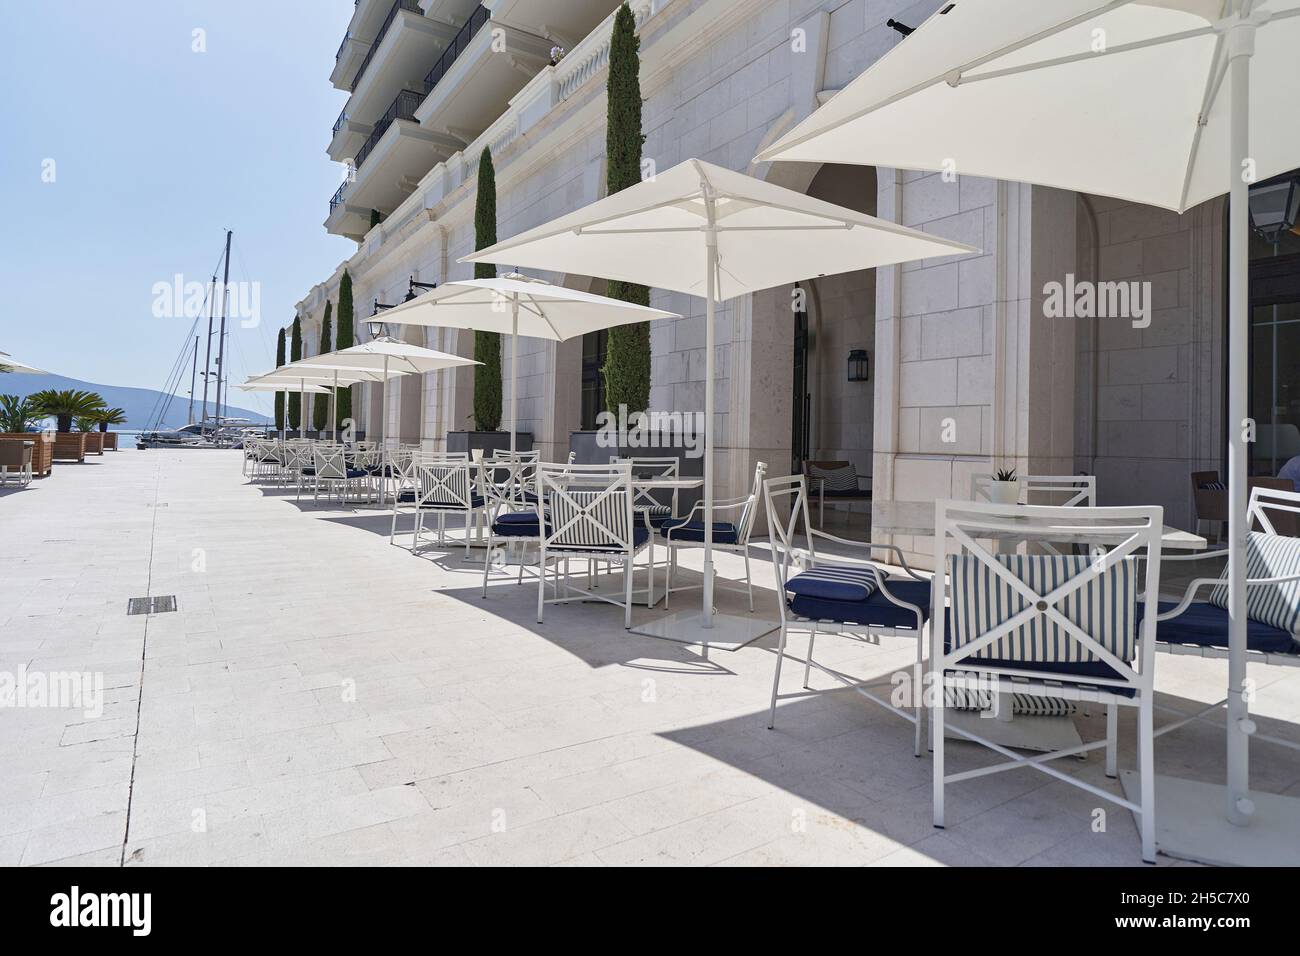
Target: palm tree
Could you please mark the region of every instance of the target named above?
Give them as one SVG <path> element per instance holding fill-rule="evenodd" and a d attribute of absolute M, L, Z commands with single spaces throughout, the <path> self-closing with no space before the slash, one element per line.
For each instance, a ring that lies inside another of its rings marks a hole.
<path fill-rule="evenodd" d="M 15 433 L 23 433 L 34 429 L 43 415 L 30 399 L 8 394 L 0 395 L 0 432 Z"/>
<path fill-rule="evenodd" d="M 115 407 L 101 410 L 92 416 L 101 433 L 106 433 L 111 425 L 118 425 L 125 424 L 127 420 L 126 414 L 124 409 Z"/>
<path fill-rule="evenodd" d="M 97 419 L 91 415 L 79 416 L 74 419 L 73 424 L 77 432 L 88 433 L 95 431 L 98 424 Z"/>
<path fill-rule="evenodd" d="M 47 389 L 32 394 L 29 398 L 42 416 L 52 416 L 57 418 L 57 430 L 62 433 L 71 433 L 73 418 L 88 416 L 101 410 L 106 406 L 102 397 L 95 393 L 82 390 L 59 390 Z"/>

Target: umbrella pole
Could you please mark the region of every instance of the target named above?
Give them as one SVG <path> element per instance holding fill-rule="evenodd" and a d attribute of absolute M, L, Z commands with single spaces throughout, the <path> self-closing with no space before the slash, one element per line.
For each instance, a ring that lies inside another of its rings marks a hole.
<path fill-rule="evenodd" d="M 384 359 L 382 387 L 381 420 L 380 482 L 380 505 L 384 504 L 384 496 L 388 480 L 388 453 L 386 439 L 387 411 L 388 398 L 387 391 L 389 358 L 385 354 Z"/>
<path fill-rule="evenodd" d="M 702 626 L 706 628 L 713 628 L 714 580 L 712 552 L 713 540 L 713 449 L 712 430 L 714 418 L 715 285 L 717 257 L 717 241 L 715 229 L 711 225 L 706 232 L 707 256 L 706 311 L 706 364 L 704 441 L 704 523 L 703 606 Z"/>
<path fill-rule="evenodd" d="M 511 368 L 510 437 L 510 448 L 512 459 L 516 450 L 517 410 L 517 399 L 518 377 L 517 373 L 518 321 L 519 297 L 517 293 L 512 298 Z"/>
<path fill-rule="evenodd" d="M 1248 448 L 1245 431 L 1248 427 L 1248 208 L 1249 184 L 1244 177 L 1243 165 L 1249 154 L 1249 75 L 1255 28 L 1253 24 L 1236 26 L 1229 32 L 1230 136 L 1229 278 L 1228 379 L 1228 423 L 1229 553 L 1227 570 L 1229 629 L 1226 816 L 1230 823 L 1244 827 L 1255 807 L 1249 797 L 1249 735 L 1253 728 L 1249 719 L 1245 662 L 1247 618 L 1246 573 Z"/>
<path fill-rule="evenodd" d="M 307 409 L 305 399 L 305 379 L 300 379 L 300 439 L 306 439 L 306 429 Z"/>
<path fill-rule="evenodd" d="M 330 416 L 332 427 L 332 433 L 333 441 L 337 442 L 337 425 L 336 402 L 338 383 L 338 373 L 336 369 L 334 373 L 334 380 L 333 387 L 331 391 L 330 408 Z"/>

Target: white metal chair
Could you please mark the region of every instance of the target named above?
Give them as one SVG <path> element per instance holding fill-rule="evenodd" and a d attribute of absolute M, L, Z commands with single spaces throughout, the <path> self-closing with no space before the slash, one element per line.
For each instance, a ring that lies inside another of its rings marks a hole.
<path fill-rule="evenodd" d="M 313 450 L 313 499 L 318 501 L 320 490 L 324 486 L 329 494 L 336 490 L 341 490 L 340 500 L 345 502 L 355 490 L 364 485 L 369 477 L 366 471 L 351 466 L 347 459 L 347 450 L 341 446 L 323 446 L 318 444 Z"/>
<path fill-rule="evenodd" d="M 477 494 L 466 454 L 454 457 L 446 456 L 414 458 L 414 505 L 415 519 L 411 549 L 413 553 L 418 550 L 424 529 L 426 515 L 436 515 L 438 520 L 438 545 L 444 547 L 450 542 L 446 535 L 446 519 L 448 515 L 463 516 L 466 533 L 463 544 L 467 558 L 470 554 L 471 541 L 469 529 L 485 506 L 484 499 Z"/>
<path fill-rule="evenodd" d="M 1094 508 L 1003 505 L 940 500 L 936 504 L 935 560 L 937 571 L 933 580 L 929 704 L 932 715 L 934 825 L 945 826 L 945 785 L 1011 769 L 1031 768 L 1132 810 L 1139 817 L 1143 860 L 1155 861 L 1153 729 L 1155 620 L 1138 614 L 1138 593 L 1158 594 L 1163 510 L 1158 507 Z M 1012 694 L 1103 703 L 1108 707 L 1106 739 L 1029 757 L 963 727 L 951 727 L 954 733 L 1008 758 L 1005 762 L 950 775 L 945 772 L 945 699 L 950 691 L 988 695 L 1005 702 Z M 1107 776 L 1116 776 L 1117 707 L 1136 707 L 1140 800 L 1133 802 L 1057 769 L 1049 761 L 1105 747 Z M 1090 555 L 992 553 L 979 540 L 1092 542 L 1110 549 Z M 1145 550 L 1145 580 L 1139 573 L 1137 555 Z"/>
<path fill-rule="evenodd" d="M 1247 662 L 1288 668 L 1300 665 L 1300 538 L 1279 534 L 1276 525 L 1282 516 L 1300 515 L 1300 493 L 1257 487 L 1252 489 L 1248 509 L 1248 526 L 1262 529 L 1249 532 L 1247 544 Z M 1229 657 L 1226 570 L 1219 578 L 1197 578 L 1190 583 L 1179 601 L 1159 602 L 1157 615 L 1156 652 L 1223 660 Z M 1225 707 L 1226 698 L 1190 714 L 1169 706 L 1159 708 L 1182 718 L 1160 728 L 1155 736 L 1162 736 Z M 1253 725 L 1247 731 L 1256 739 L 1300 751 L 1297 742 L 1258 732 Z M 1168 557 L 1164 560 L 1183 561 L 1227 557 L 1227 550 Z M 1205 601 L 1195 601 L 1197 592 L 1206 587 L 1212 588 Z"/>
<path fill-rule="evenodd" d="M 636 555 L 653 541 L 651 533 L 636 521 L 633 511 L 631 469 L 629 465 L 561 465 L 540 464 L 537 469 L 539 506 L 543 518 L 540 541 L 537 619 L 542 624 L 545 604 L 592 600 L 600 600 L 624 608 L 625 628 L 630 629 L 633 588 L 633 566 Z M 602 561 L 620 565 L 624 576 L 624 598 L 623 602 L 592 590 L 569 586 L 568 563 L 574 559 L 592 562 Z M 552 562 L 558 562 L 553 585 L 556 596 L 548 600 L 545 596 L 546 578 Z M 564 563 L 565 569 L 562 581 L 558 563 Z"/>
<path fill-rule="evenodd" d="M 782 665 L 790 633 L 807 633 L 809 642 L 803 677 L 803 689 L 809 689 L 810 671 L 813 667 L 914 724 L 914 753 L 921 754 L 923 714 L 921 695 L 926 625 L 930 615 L 931 583 L 909 567 L 899 547 L 845 539 L 813 528 L 810 523 L 807 479 L 803 474 L 766 480 L 762 485 L 773 555 L 781 622 L 769 715 L 769 729 L 774 728 Z M 913 638 L 916 646 L 915 670 L 911 677 L 911 708 L 902 708 L 872 692 L 873 682 L 865 682 L 813 660 L 814 642 L 819 633 L 846 637 L 863 642 L 880 633 Z M 903 569 L 904 577 L 893 577 L 863 557 L 818 557 L 816 541 L 891 555 L 895 564 Z M 801 524 L 807 548 L 796 548 Z M 788 505 L 789 518 L 781 517 Z"/>
<path fill-rule="evenodd" d="M 757 462 L 751 493 L 745 497 L 713 503 L 713 512 L 738 512 L 735 521 L 713 521 L 713 549 L 741 555 L 744 560 L 746 583 L 750 612 L 754 610 L 752 581 L 749 556 L 749 542 L 762 491 L 766 467 L 765 462 Z M 698 588 L 702 585 L 673 586 L 673 577 L 677 564 L 678 548 L 702 548 L 705 540 L 705 522 L 695 516 L 703 513 L 704 503 L 701 499 L 684 518 L 673 518 L 660 523 L 660 535 L 669 550 L 668 565 L 664 599 L 667 610 L 672 592 Z"/>

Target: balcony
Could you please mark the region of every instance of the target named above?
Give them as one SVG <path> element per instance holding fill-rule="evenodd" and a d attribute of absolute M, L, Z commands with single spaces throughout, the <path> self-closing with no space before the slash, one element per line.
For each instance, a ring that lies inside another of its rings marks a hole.
<path fill-rule="evenodd" d="M 421 90 L 424 74 L 457 34 L 457 26 L 423 17 L 416 0 L 396 0 L 376 28 L 375 39 L 358 69 L 352 85 L 353 92 L 346 109 L 347 116 L 355 122 L 373 126 L 373 120 L 404 90 Z"/>
<path fill-rule="evenodd" d="M 351 118 L 348 105 L 344 107 L 332 129 L 332 137 L 327 152 L 331 160 L 338 162 L 345 162 L 354 157 L 366 138 L 373 131 L 373 125 L 360 123 Z"/>
<path fill-rule="evenodd" d="M 463 145 L 472 141 L 506 109 L 512 96 L 549 62 L 552 41 L 497 21 L 484 5 L 474 11 L 423 79 L 430 92 L 416 112 L 417 118 L 426 128 L 456 139 Z"/>
<path fill-rule="evenodd" d="M 372 130 L 356 152 L 351 181 L 342 185 L 330 202 L 330 214 L 326 221 L 327 232 L 359 239 L 369 230 L 370 210 L 376 209 L 387 214 L 414 190 L 420 178 L 437 162 L 451 155 L 460 144 L 448 137 L 422 128 L 414 118 L 415 110 L 425 96 L 422 91 L 402 90 L 375 122 Z"/>
<path fill-rule="evenodd" d="M 343 90 L 349 89 L 361 63 L 365 58 L 369 45 L 349 32 L 344 38 L 337 53 L 334 67 L 330 75 L 331 84 L 336 88 Z"/>
<path fill-rule="evenodd" d="M 511 24 L 517 28 L 539 35 L 551 37 L 568 50 L 572 50 L 621 4 L 621 0 L 486 0 L 485 5 L 489 7 L 493 19 Z"/>

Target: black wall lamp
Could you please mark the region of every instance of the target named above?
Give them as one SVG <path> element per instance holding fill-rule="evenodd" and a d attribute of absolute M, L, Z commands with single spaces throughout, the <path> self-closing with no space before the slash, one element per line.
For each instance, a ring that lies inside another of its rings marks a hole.
<path fill-rule="evenodd" d="M 869 381 L 869 352 L 864 349 L 853 349 L 848 356 L 848 381 Z"/>
<path fill-rule="evenodd" d="M 403 300 L 408 302 L 418 297 L 417 289 L 427 291 L 432 290 L 437 288 L 437 282 L 429 283 L 416 281 L 412 275 L 409 279 L 408 292 Z"/>

